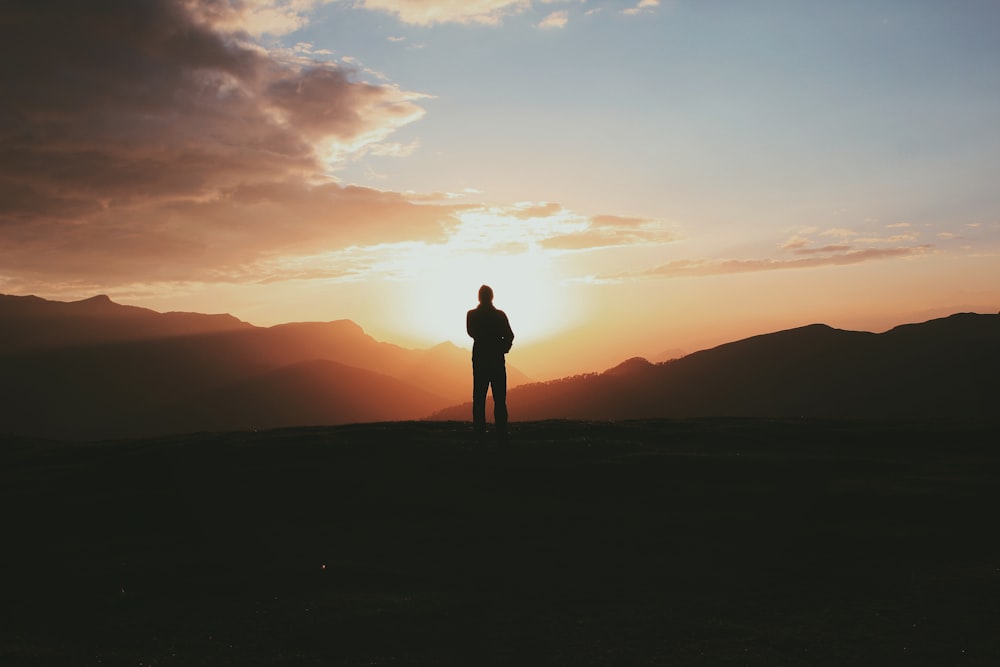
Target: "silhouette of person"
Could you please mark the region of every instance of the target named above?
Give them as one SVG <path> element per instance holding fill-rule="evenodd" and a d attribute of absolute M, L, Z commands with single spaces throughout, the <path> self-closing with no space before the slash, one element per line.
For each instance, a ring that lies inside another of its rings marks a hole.
<path fill-rule="evenodd" d="M 511 349 L 514 337 L 506 314 L 493 306 L 493 289 L 483 284 L 478 291 L 479 306 L 467 312 L 467 334 L 474 339 L 472 355 L 473 377 L 473 415 L 474 431 L 478 434 L 485 434 L 486 428 L 485 406 L 487 391 L 491 386 L 494 402 L 494 417 L 498 434 L 502 439 L 507 437 L 508 412 L 506 402 L 507 381 L 504 355 Z"/>

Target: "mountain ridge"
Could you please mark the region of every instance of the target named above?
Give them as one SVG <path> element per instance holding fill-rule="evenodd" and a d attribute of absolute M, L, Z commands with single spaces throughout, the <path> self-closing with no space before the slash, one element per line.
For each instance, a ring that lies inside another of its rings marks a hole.
<path fill-rule="evenodd" d="M 996 420 L 996 405 L 1000 405 L 1000 315 L 960 313 L 919 324 L 900 325 L 880 334 L 837 329 L 824 324 L 813 324 L 734 341 L 658 364 L 634 358 L 606 371 L 513 388 L 507 397 L 512 419 L 536 420 L 553 418 L 614 420 L 640 418 L 741 417 L 876 418 Z M 429 415 L 428 419 L 458 419 L 472 408 L 466 403 Z"/>
<path fill-rule="evenodd" d="M 0 294 L 0 355 L 36 350 L 140 340 L 246 329 L 254 326 L 228 314 L 210 314 L 176 311 L 162 313 L 144 308 L 115 303 L 106 294 L 70 302 L 50 301 L 33 295 L 17 296 Z"/>
<path fill-rule="evenodd" d="M 352 411 L 339 407 L 356 402 L 343 391 L 345 378 L 354 378 L 357 396 L 363 399 L 354 412 L 357 419 L 413 419 L 467 398 L 471 381 L 469 351 L 448 343 L 417 351 L 374 339 L 352 320 L 289 323 L 259 328 L 228 315 L 172 314 L 116 304 L 104 295 L 75 302 L 50 302 L 38 297 L 0 297 L 0 358 L 5 372 L 0 375 L 0 396 L 5 407 L 0 413 L 0 433 L 88 439 L 166 434 L 180 429 L 241 429 L 252 423 L 291 425 L 282 415 L 289 411 L 285 397 L 291 389 L 278 370 L 306 363 L 328 376 L 321 382 L 298 368 L 304 383 L 308 375 L 320 396 L 316 402 L 307 393 L 293 392 L 316 409 L 302 413 L 319 423 L 352 421 Z M 238 387 L 258 383 L 257 393 L 270 391 L 270 399 L 253 408 L 228 409 L 229 422 L 204 413 L 202 421 L 189 419 L 178 411 L 182 405 L 196 412 L 190 396 L 213 396 L 221 406 L 220 389 Z M 528 380 L 521 372 L 510 368 L 511 385 Z"/>
<path fill-rule="evenodd" d="M 471 379 L 468 351 L 447 342 L 419 351 L 376 340 L 351 320 L 288 323 L 262 328 L 225 315 L 163 313 L 117 304 L 104 295 L 69 303 L 0 295 L 0 358 L 5 372 L 0 376 L 0 433 L 62 438 L 89 439 L 158 435 L 181 431 L 220 430 L 297 425 L 296 419 L 314 424 L 423 419 L 469 420 Z M 903 324 L 881 333 L 841 330 L 819 323 L 753 336 L 657 363 L 634 356 L 604 371 L 531 384 L 515 367 L 508 367 L 511 420 L 569 419 L 602 420 L 697 417 L 774 417 L 948 419 L 994 419 L 1000 399 L 1000 315 L 957 313 L 921 323 Z"/>

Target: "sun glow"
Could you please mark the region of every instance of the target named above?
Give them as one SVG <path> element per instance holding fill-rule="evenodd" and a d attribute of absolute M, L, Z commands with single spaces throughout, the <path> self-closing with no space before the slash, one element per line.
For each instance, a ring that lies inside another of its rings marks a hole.
<path fill-rule="evenodd" d="M 492 256 L 473 253 L 431 257 L 422 265 L 419 276 L 409 284 L 409 295 L 406 300 L 411 333 L 431 343 L 447 341 L 463 346 L 472 344 L 465 331 L 465 312 L 477 306 L 477 292 L 481 284 L 489 284 L 495 292 L 494 305 L 508 314 L 518 344 L 542 340 L 572 325 L 576 320 L 577 309 L 565 296 L 557 278 L 539 253 L 529 252 L 511 255 Z"/>
<path fill-rule="evenodd" d="M 494 305 L 508 314 L 518 344 L 539 342 L 575 325 L 579 320 L 582 310 L 571 286 L 566 284 L 554 268 L 552 253 L 543 249 L 533 240 L 530 226 L 523 220 L 515 220 L 495 214 L 463 215 L 463 223 L 446 244 L 435 246 L 424 246 L 399 267 L 401 279 L 407 284 L 404 312 L 405 323 L 410 335 L 430 344 L 447 341 L 463 346 L 472 345 L 465 331 L 465 312 L 477 306 L 477 290 L 484 284 L 490 285 L 495 293 Z"/>

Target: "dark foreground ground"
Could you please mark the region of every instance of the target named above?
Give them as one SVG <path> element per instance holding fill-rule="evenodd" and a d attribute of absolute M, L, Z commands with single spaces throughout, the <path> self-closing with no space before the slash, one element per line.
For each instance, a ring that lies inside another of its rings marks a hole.
<path fill-rule="evenodd" d="M 1000 437 L 999 429 L 844 423 L 703 420 L 607 423 L 553 422 L 517 424 L 509 447 L 475 444 L 458 423 L 407 423 L 188 436 L 142 441 L 84 444 L 7 441 L 0 442 L 0 583 L 0 665 L 168 665 L 191 666 L 324 665 L 1000 665 Z"/>

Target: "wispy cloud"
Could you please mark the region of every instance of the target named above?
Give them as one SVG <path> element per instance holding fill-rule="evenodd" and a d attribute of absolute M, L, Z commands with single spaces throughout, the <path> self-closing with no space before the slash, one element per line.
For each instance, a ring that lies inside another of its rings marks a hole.
<path fill-rule="evenodd" d="M 632 16 L 655 10 L 660 4 L 660 0 L 640 0 L 636 6 L 623 10 L 624 14 Z"/>
<path fill-rule="evenodd" d="M 561 204 L 550 202 L 540 203 L 528 202 L 516 204 L 511 208 L 511 214 L 520 219 L 542 218 L 552 216 L 563 210 Z"/>
<path fill-rule="evenodd" d="M 543 248 L 561 250 L 585 250 L 621 246 L 671 242 L 677 240 L 677 234 L 671 229 L 656 220 L 643 218 L 608 215 L 599 215 L 589 218 L 572 231 L 551 236 L 541 241 Z"/>
<path fill-rule="evenodd" d="M 818 233 L 822 236 L 841 238 L 850 238 L 859 236 L 861 232 L 846 228 L 831 228 Z"/>
<path fill-rule="evenodd" d="M 550 13 L 537 25 L 540 29 L 557 29 L 564 28 L 567 24 L 569 20 L 569 13 L 565 10 L 561 10 Z"/>
<path fill-rule="evenodd" d="M 207 0 L 186 0 L 178 3 L 187 10 L 194 21 L 215 30 L 230 32 L 243 31 L 253 36 L 259 37 L 265 35 L 285 35 L 301 28 L 308 22 L 308 14 L 320 5 L 329 3 L 335 0 L 240 0 L 219 2 Z"/>
<path fill-rule="evenodd" d="M 873 248 L 856 250 L 842 249 L 836 247 L 826 250 L 824 254 L 791 259 L 772 259 L 678 260 L 645 270 L 599 276 L 596 281 L 616 281 L 649 278 L 666 278 L 734 274 L 789 269 L 797 269 L 848 265 L 888 259 L 924 255 L 933 248 L 929 244 L 915 247 Z"/>
<path fill-rule="evenodd" d="M 532 9 L 538 10 L 547 5 L 587 4 L 587 0 L 356 0 L 355 7 L 387 13 L 395 16 L 404 23 L 423 26 L 446 23 L 500 25 L 508 17 L 525 13 Z M 566 27 L 571 13 L 563 8 L 548 12 L 538 24 L 538 28 L 553 29 Z M 633 15 L 655 10 L 659 5 L 659 0 L 640 0 L 636 6 L 623 10 L 624 14 Z M 599 12 L 602 8 L 592 8 L 585 11 L 585 16 Z"/>
<path fill-rule="evenodd" d="M 394 15 L 405 23 L 419 25 L 431 25 L 441 23 L 475 23 L 497 25 L 507 16 L 523 12 L 531 6 L 531 0 L 358 0 L 356 6 L 367 9 L 381 11 Z"/>
<path fill-rule="evenodd" d="M 650 278 L 664 278 L 694 276 L 702 276 L 849 265 L 888 259 L 924 255 L 933 250 L 933 245 L 900 245 L 916 242 L 916 235 L 897 235 L 885 238 L 875 237 L 859 237 L 856 231 L 844 228 L 834 228 L 822 231 L 813 227 L 805 227 L 778 247 L 785 256 L 741 259 L 687 259 L 677 260 L 646 269 L 603 275 L 590 279 L 597 282 L 617 282 Z M 813 244 L 812 235 L 842 239 L 840 243 Z"/>

